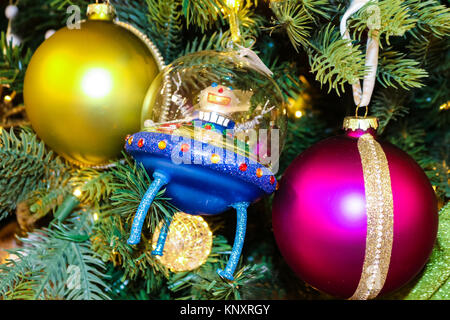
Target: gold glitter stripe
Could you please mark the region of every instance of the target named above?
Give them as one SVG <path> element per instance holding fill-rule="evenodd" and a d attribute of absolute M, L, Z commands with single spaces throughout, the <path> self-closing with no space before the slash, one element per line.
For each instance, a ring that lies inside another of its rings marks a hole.
<path fill-rule="evenodd" d="M 369 134 L 365 134 L 358 139 L 358 148 L 362 163 L 365 189 L 367 218 L 367 231 L 365 255 L 361 277 L 356 291 L 350 299 L 353 300 L 363 300 L 372 299 L 376 297 L 384 286 L 389 268 L 393 241 L 393 201 L 391 183 L 388 164 L 384 151 L 378 142 Z"/>

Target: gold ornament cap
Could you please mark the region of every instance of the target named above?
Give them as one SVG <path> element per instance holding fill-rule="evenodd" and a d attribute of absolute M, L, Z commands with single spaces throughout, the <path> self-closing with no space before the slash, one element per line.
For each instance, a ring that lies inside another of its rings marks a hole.
<path fill-rule="evenodd" d="M 349 116 L 344 118 L 343 127 L 346 130 L 350 130 L 355 131 L 359 129 L 365 131 L 371 128 L 372 129 L 376 130 L 378 127 L 378 120 L 377 118 L 372 116 L 364 117 Z"/>
<path fill-rule="evenodd" d="M 89 20 L 96 20 L 109 21 L 113 21 L 116 16 L 116 12 L 115 8 L 108 2 L 104 3 L 97 3 L 88 5 L 87 12 L 88 21 Z"/>

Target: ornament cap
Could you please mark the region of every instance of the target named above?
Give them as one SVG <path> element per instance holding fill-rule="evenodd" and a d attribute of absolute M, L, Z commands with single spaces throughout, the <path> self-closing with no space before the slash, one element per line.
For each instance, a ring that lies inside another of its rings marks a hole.
<path fill-rule="evenodd" d="M 365 131 L 369 129 L 377 130 L 378 126 L 378 120 L 377 118 L 372 116 L 366 117 L 349 116 L 344 118 L 343 127 L 346 130 L 353 130 L 351 131 L 361 130 Z"/>
<path fill-rule="evenodd" d="M 116 11 L 114 7 L 108 2 L 104 3 L 99 3 L 89 4 L 87 10 L 87 14 L 88 20 L 96 20 L 109 21 L 113 21 L 116 16 Z"/>

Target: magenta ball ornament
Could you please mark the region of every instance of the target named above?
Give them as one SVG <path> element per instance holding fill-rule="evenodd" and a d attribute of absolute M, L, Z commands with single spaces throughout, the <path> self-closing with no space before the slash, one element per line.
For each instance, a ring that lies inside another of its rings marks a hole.
<path fill-rule="evenodd" d="M 361 158 L 358 148 L 358 139 L 364 134 L 368 133 L 375 137 L 375 128 L 347 128 L 345 134 L 329 138 L 314 145 L 299 155 L 285 171 L 274 199 L 272 219 L 274 236 L 282 256 L 293 271 L 303 280 L 318 290 L 340 298 L 350 298 L 355 293 L 361 278 L 365 255 L 368 224 L 364 176 Z M 393 234 L 390 259 L 387 275 L 379 295 L 391 292 L 401 287 L 414 278 L 426 264 L 435 242 L 438 225 L 437 200 L 433 189 L 423 170 L 408 154 L 389 143 L 377 141 L 386 155 L 392 191 L 393 211 Z"/>

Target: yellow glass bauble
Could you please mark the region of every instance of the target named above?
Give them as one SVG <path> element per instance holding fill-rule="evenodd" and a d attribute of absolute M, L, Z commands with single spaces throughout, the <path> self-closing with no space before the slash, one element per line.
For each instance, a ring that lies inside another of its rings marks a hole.
<path fill-rule="evenodd" d="M 41 45 L 34 54 L 26 72 L 24 84 L 24 98 L 28 117 L 37 135 L 53 150 L 73 163 L 81 165 L 100 166 L 119 156 L 126 136 L 139 130 L 141 110 L 145 95 L 152 81 L 164 66 L 163 59 L 154 45 L 141 33 L 127 24 L 113 20 L 114 12 L 108 4 L 93 4 L 88 11 L 88 20 L 82 22 L 79 29 L 66 27 L 58 31 Z"/>

